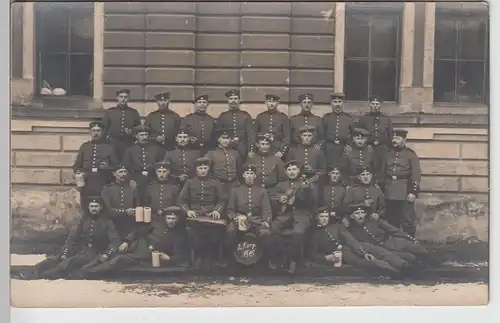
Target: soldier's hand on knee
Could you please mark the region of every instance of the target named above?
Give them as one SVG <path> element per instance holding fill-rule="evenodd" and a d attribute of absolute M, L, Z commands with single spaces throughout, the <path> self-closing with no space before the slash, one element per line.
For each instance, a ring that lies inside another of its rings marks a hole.
<path fill-rule="evenodd" d="M 128 243 L 124 242 L 118 247 L 119 252 L 123 253 L 127 251 L 128 249 Z"/>
<path fill-rule="evenodd" d="M 221 216 L 219 212 L 214 210 L 214 211 L 211 212 L 210 215 L 211 216 L 215 219 L 220 219 Z"/>
<path fill-rule="evenodd" d="M 371 219 L 374 220 L 378 220 L 380 217 L 381 216 L 377 213 L 372 213 L 370 216 Z"/>
<path fill-rule="evenodd" d="M 407 201 L 410 202 L 414 202 L 416 198 L 416 195 L 412 193 L 409 193 L 407 197 Z"/>
<path fill-rule="evenodd" d="M 366 253 L 365 252 L 364 257 L 365 259 L 370 262 L 374 260 L 375 258 L 372 254 Z"/>
<path fill-rule="evenodd" d="M 107 254 L 103 254 L 103 256 L 102 254 L 99 260 L 102 262 L 104 262 L 108 260 L 109 258 Z"/>
<path fill-rule="evenodd" d="M 170 260 L 170 257 L 165 253 L 160 253 L 159 258 L 161 259 L 159 260 L 166 261 Z"/>
<path fill-rule="evenodd" d="M 193 219 L 197 217 L 197 213 L 195 211 L 191 210 L 187 211 L 187 217 Z"/>

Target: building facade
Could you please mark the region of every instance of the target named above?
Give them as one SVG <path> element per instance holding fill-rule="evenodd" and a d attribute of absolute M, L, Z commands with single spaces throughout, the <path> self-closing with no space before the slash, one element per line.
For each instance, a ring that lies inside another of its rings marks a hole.
<path fill-rule="evenodd" d="M 375 94 L 384 98 L 383 111 L 394 116 L 395 124 L 409 129 L 409 143 L 422 158 L 424 196 L 488 197 L 488 113 L 489 77 L 488 7 L 484 4 L 467 2 L 411 3 L 257 2 L 248 1 L 236 3 L 150 3 L 146 2 L 49 4 L 17 3 L 12 6 L 12 182 L 19 201 L 30 196 L 41 203 L 51 196 L 70 196 L 74 180 L 69 167 L 80 144 L 88 139 L 86 127 L 88 120 L 114 104 L 116 89 L 131 88 L 131 105 L 143 116 L 155 109 L 153 95 L 166 89 L 172 92 L 172 108 L 182 116 L 192 111 L 194 96 L 209 93 L 211 102 L 210 113 L 216 116 L 225 109 L 224 94 L 228 88 L 240 88 L 243 107 L 254 116 L 264 110 L 264 93 L 276 93 L 282 97 L 281 110 L 291 115 L 298 112 L 297 95 L 306 91 L 315 94 L 316 107 L 314 112 L 320 115 L 328 111 L 329 94 L 332 90 L 346 93 L 346 110 L 355 114 L 366 112 L 368 98 Z M 67 95 L 63 97 L 40 96 L 43 87 L 64 89 Z"/>

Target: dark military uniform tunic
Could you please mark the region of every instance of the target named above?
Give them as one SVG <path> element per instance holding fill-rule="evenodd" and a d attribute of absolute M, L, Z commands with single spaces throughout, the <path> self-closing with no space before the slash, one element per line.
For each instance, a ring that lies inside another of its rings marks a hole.
<path fill-rule="evenodd" d="M 161 260 L 161 266 L 184 266 L 189 263 L 191 252 L 188 236 L 185 227 L 178 225 L 170 229 L 166 224 L 164 217 L 158 217 L 153 219 L 151 226 L 151 230 L 148 236 L 148 245 L 152 246 L 153 250 L 165 253 L 171 258 L 167 261 Z"/>
<path fill-rule="evenodd" d="M 196 211 L 199 215 L 206 216 L 213 211 L 218 211 L 224 218 L 223 211 L 228 201 L 221 184 L 217 179 L 210 177 L 202 178 L 196 177 L 188 180 L 182 189 L 179 198 L 179 205 L 182 211 L 186 213 L 190 210 Z M 225 228 L 217 226 L 210 226 L 192 221 L 189 224 L 190 234 L 195 252 L 198 257 L 208 257 L 215 256 L 218 252 Z"/>
<path fill-rule="evenodd" d="M 322 145 L 324 138 L 324 131 L 321 117 L 315 115 L 311 113 L 302 112 L 299 114 L 295 115 L 290 118 L 290 123 L 291 139 L 293 144 L 297 145 L 301 144 L 300 132 L 300 128 L 306 125 L 310 125 L 316 127 L 315 136 L 315 140 L 312 142 Z"/>
<path fill-rule="evenodd" d="M 311 237 L 310 250 L 310 255 L 313 261 L 320 263 L 325 263 L 325 256 L 337 251 L 339 246 L 342 246 L 343 258 L 346 262 L 351 263 L 350 259 L 355 260 L 354 266 L 359 260 L 355 258 L 363 257 L 363 249 L 361 245 L 347 230 L 342 224 L 330 224 L 325 227 L 317 228 Z"/>
<path fill-rule="evenodd" d="M 364 207 L 365 203 L 365 200 L 372 200 L 372 203 L 369 209 L 369 214 L 375 213 L 379 214 L 380 217 L 384 217 L 386 212 L 386 207 L 385 198 L 383 193 L 381 189 L 377 186 L 373 184 L 368 185 L 360 184 L 355 184 L 347 188 L 344 201 L 344 205 L 348 208 L 355 207 Z"/>
<path fill-rule="evenodd" d="M 151 180 L 155 178 L 155 163 L 163 159 L 163 150 L 155 144 L 149 142 L 144 144 L 136 144 L 131 147 L 127 148 L 122 164 L 126 167 L 130 174 L 130 177 L 138 184 L 138 188 L 141 200 L 140 200 L 143 204 L 146 200 L 146 194 L 147 186 Z"/>
<path fill-rule="evenodd" d="M 335 212 L 335 218 L 338 219 L 342 217 L 344 213 L 343 202 L 345 197 L 346 189 L 343 185 L 339 184 L 333 184 L 329 183 L 323 187 L 323 193 L 321 197 L 321 201 L 319 204 L 322 206 L 328 206 L 330 212 Z"/>
<path fill-rule="evenodd" d="M 323 115 L 322 122 L 325 133 L 325 153 L 328 166 L 329 165 L 333 165 L 340 162 L 345 146 L 349 140 L 353 124 L 353 117 L 347 113 L 343 112 L 339 113 L 333 112 Z"/>
<path fill-rule="evenodd" d="M 283 161 L 272 154 L 261 154 L 257 153 L 255 156 L 248 159 L 247 164 L 252 164 L 256 166 L 257 170 L 257 183 L 263 187 L 270 189 L 274 188 L 278 183 L 286 179 L 286 175 Z M 270 191 L 270 196 L 272 196 L 272 192 Z"/>
<path fill-rule="evenodd" d="M 341 160 L 341 164 L 343 168 L 346 172 L 347 176 L 346 180 L 351 182 L 350 184 L 354 183 L 357 176 L 357 168 L 362 167 L 369 167 L 376 170 L 379 169 L 379 164 L 376 159 L 373 147 L 369 145 L 361 148 L 355 145 L 346 145 Z"/>
<path fill-rule="evenodd" d="M 227 129 L 233 129 L 232 138 L 237 137 L 240 141 L 235 148 L 241 156 L 243 162 L 246 160 L 248 152 L 254 150 L 255 146 L 255 136 L 252 117 L 247 111 L 239 110 L 230 110 L 221 113 L 216 123 L 216 130 Z"/>
<path fill-rule="evenodd" d="M 190 149 L 186 149 L 178 147 L 171 151 L 167 152 L 164 158 L 166 162 L 170 163 L 171 167 L 171 176 L 178 180 L 180 185 L 185 185 L 179 181 L 179 176 L 184 174 L 188 175 L 188 178 L 191 178 L 195 176 L 195 160 L 201 156 L 200 150 Z"/>
<path fill-rule="evenodd" d="M 217 147 L 216 149 L 207 153 L 206 157 L 211 160 L 211 167 L 212 175 L 222 183 L 227 194 L 229 194 L 229 190 L 235 186 L 238 181 L 238 176 L 241 172 L 242 163 L 241 158 L 237 151 L 231 148 L 225 149 L 221 147 Z"/>
<path fill-rule="evenodd" d="M 51 279 L 60 278 L 77 271 L 83 267 L 95 265 L 99 264 L 99 257 L 104 254 L 110 256 L 115 253 L 121 241 L 111 220 L 101 215 L 93 215 L 87 214 L 82 217 L 78 223 L 70 232 L 61 251 L 60 255 L 48 258 L 33 267 L 33 271 L 37 278 L 47 278 Z M 61 255 L 68 258 L 61 260 Z"/>
<path fill-rule="evenodd" d="M 279 236 L 285 229 L 292 229 L 292 240 L 291 247 L 289 251 L 291 259 L 296 262 L 301 260 L 302 254 L 301 252 L 305 237 L 306 230 L 310 227 L 312 210 L 316 209 L 317 194 L 313 187 L 299 187 L 301 180 L 287 180 L 279 183 L 276 187 L 276 194 L 274 198 L 276 201 L 281 196 L 285 195 L 291 188 L 296 188 L 295 200 L 293 204 L 286 207 L 286 211 L 283 213 L 279 209 L 278 214 L 271 224 L 272 230 L 275 236 Z M 278 204 L 281 208 L 282 204 Z"/>
<path fill-rule="evenodd" d="M 157 215 L 159 211 L 161 211 L 168 207 L 177 205 L 177 202 L 180 191 L 178 186 L 168 182 L 161 182 L 157 181 L 150 184 L 147 189 L 147 195 L 148 205 L 151 207 L 153 215 Z"/>
<path fill-rule="evenodd" d="M 318 178 L 326 174 L 326 160 L 324 155 L 322 151 L 317 151 L 314 147 L 310 146 L 299 145 L 292 148 L 289 153 L 287 157 L 288 161 L 294 160 L 298 162 L 302 166 L 309 166 L 314 170 L 318 177 Z"/>
<path fill-rule="evenodd" d="M 75 161 L 73 165 L 73 169 L 74 173 L 79 172 L 85 173 L 85 186 L 80 191 L 81 206 L 83 210 L 86 210 L 86 204 L 85 202 L 89 196 L 99 196 L 103 187 L 110 181 L 111 177 L 107 168 L 118 164 L 118 161 L 116 157 L 112 146 L 102 141 L 89 141 L 81 145 Z"/>
<path fill-rule="evenodd" d="M 420 188 L 421 171 L 420 164 L 418 157 L 414 151 L 407 147 L 400 149 L 392 149 L 387 153 L 385 161 L 382 168 L 382 173 L 380 177 L 383 178 L 382 183 L 387 201 L 387 217 L 389 222 L 396 227 L 401 228 L 413 237 L 416 231 L 414 203 L 406 201 L 408 193 L 412 193 L 418 195 Z"/>
<path fill-rule="evenodd" d="M 391 144 L 393 133 L 393 125 L 390 117 L 383 114 L 379 112 L 372 112 L 359 117 L 359 123 L 361 127 L 369 131 L 371 139 L 369 142 L 374 146 L 375 150 L 376 158 L 382 160 L 384 159 L 389 145 Z"/>
<path fill-rule="evenodd" d="M 250 215 L 250 220 L 255 219 L 259 225 L 261 221 L 271 223 L 272 218 L 272 213 L 269 196 L 265 189 L 257 185 L 249 186 L 247 184 L 243 184 L 231 191 L 227 208 L 227 212 L 230 217 L 234 217 L 237 214 Z"/>
<path fill-rule="evenodd" d="M 227 195 L 225 195 L 220 181 L 212 177 L 201 178 L 199 177 L 195 177 L 188 180 L 181 191 L 178 201 L 182 211 L 186 213 L 189 210 L 193 210 L 202 213 L 201 215 L 206 215 L 215 210 L 222 214 L 227 202 Z"/>
<path fill-rule="evenodd" d="M 279 111 L 274 110 L 272 111 L 265 111 L 257 115 L 254 123 L 255 133 L 268 133 L 273 135 L 273 140 L 271 144 L 274 153 L 275 152 L 281 151 L 284 155 L 290 147 L 290 123 L 287 115 Z"/>
<path fill-rule="evenodd" d="M 133 134 L 127 135 L 124 129 L 129 129 L 131 130 L 135 127 L 141 124 L 140 116 L 136 109 L 126 106 L 128 107 L 113 107 L 104 111 L 104 116 L 102 121 L 105 128 L 104 135 L 108 137 L 110 142 L 115 150 L 115 154 L 120 161 L 127 147 L 134 145 L 135 140 Z"/>
<path fill-rule="evenodd" d="M 150 137 L 151 141 L 157 143 L 164 149 L 164 153 L 167 150 L 172 150 L 175 146 L 175 137 L 176 133 L 180 126 L 181 122 L 181 118 L 178 113 L 171 110 L 162 111 L 159 110 L 152 112 L 146 117 L 145 121 L 145 125 L 150 129 L 151 133 Z M 157 136 L 165 136 L 165 142 L 157 142 Z"/>
<path fill-rule="evenodd" d="M 391 225 L 385 221 L 380 219 L 376 220 L 367 219 L 364 223 L 359 224 L 352 220 L 348 230 L 359 242 L 366 243 L 384 248 L 401 259 L 408 260 L 413 260 L 421 256 L 427 256 L 428 252 L 424 247 L 417 244 L 415 239 L 406 233 Z M 393 262 L 400 262 L 400 260 L 395 261 L 394 256 L 390 256 Z M 387 261 L 392 264 L 388 259 Z M 380 259 L 387 260 L 382 258 Z"/>
<path fill-rule="evenodd" d="M 195 149 L 201 150 L 203 152 L 202 154 L 215 147 L 215 128 L 216 126 L 215 119 L 207 113 L 196 112 L 189 114 L 182 120 L 182 127 L 186 129 L 189 134 L 193 137 L 197 138 L 197 140 L 193 147 Z"/>
<path fill-rule="evenodd" d="M 104 206 L 104 215 L 110 217 L 114 224 L 122 240 L 132 240 L 134 232 L 137 227 L 134 216 L 127 215 L 126 210 L 130 208 L 135 208 L 140 205 L 139 193 L 137 189 L 137 184 L 132 181 L 127 181 L 123 183 L 112 183 L 104 187 L 101 195 L 102 195 Z"/>

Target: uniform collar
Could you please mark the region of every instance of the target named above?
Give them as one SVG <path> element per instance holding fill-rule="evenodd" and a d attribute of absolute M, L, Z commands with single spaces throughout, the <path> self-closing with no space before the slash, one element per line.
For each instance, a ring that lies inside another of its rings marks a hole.
<path fill-rule="evenodd" d="M 307 111 L 301 110 L 300 115 L 307 116 L 311 116 L 314 114 L 310 111 Z"/>

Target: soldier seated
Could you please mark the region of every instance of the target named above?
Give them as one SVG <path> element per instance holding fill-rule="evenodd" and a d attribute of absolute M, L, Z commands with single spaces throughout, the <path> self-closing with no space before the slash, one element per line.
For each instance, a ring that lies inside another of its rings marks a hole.
<path fill-rule="evenodd" d="M 341 223 L 330 223 L 329 207 L 321 207 L 316 212 L 316 221 L 317 227 L 311 238 L 310 245 L 310 254 L 313 261 L 319 264 L 333 265 L 340 267 L 342 263 L 370 270 L 376 270 L 390 274 L 399 273 L 399 271 L 386 261 L 381 259 L 377 259 L 374 255 L 365 250 L 361 243 L 356 240 Z"/>
<path fill-rule="evenodd" d="M 151 209 L 153 215 L 163 215 L 163 210 L 167 207 L 176 205 L 180 190 L 177 185 L 177 184 L 170 176 L 170 170 L 171 166 L 169 162 L 158 162 L 156 165 L 156 176 L 157 180 L 149 185 L 147 191 L 147 203 Z"/>
<path fill-rule="evenodd" d="M 91 267 L 107 260 L 116 251 L 120 241 L 119 237 L 112 222 L 107 218 L 102 216 L 102 199 L 99 197 L 88 197 L 88 208 L 84 217 L 82 216 L 77 226 L 72 229 L 59 255 L 49 257 L 36 265 L 28 272 L 21 272 L 21 277 L 25 279 L 56 279 L 65 277 L 74 273 L 81 268 Z"/>
<path fill-rule="evenodd" d="M 209 159 L 205 157 L 197 158 L 195 163 L 196 171 L 196 177 L 188 180 L 181 191 L 178 202 L 183 212 L 187 216 L 188 232 L 190 236 L 195 253 L 195 261 L 194 265 L 197 270 L 203 265 L 204 270 L 212 267 L 214 260 L 219 260 L 217 265 L 223 266 L 224 264 L 220 259 L 220 249 L 225 230 L 226 222 L 223 212 L 227 202 L 227 197 L 224 193 L 221 183 L 216 179 L 209 176 L 209 173 L 211 164 Z"/>
<path fill-rule="evenodd" d="M 376 257 L 386 261 L 396 268 L 403 271 L 413 271 L 415 263 L 420 257 L 424 257 L 428 254 L 427 250 L 419 244 L 419 242 L 407 234 L 391 225 L 381 219 L 373 219 L 367 218 L 367 211 L 368 207 L 360 207 L 356 208 L 351 208 L 350 217 L 352 219 L 348 229 L 355 239 L 361 242 L 365 249 L 382 248 L 385 252 L 377 251 L 379 254 L 370 250 Z M 364 243 L 370 244 L 370 248 L 364 247 Z"/>
<path fill-rule="evenodd" d="M 110 260 L 93 267 L 81 270 L 80 276 L 90 277 L 94 277 L 99 274 L 103 274 L 136 266 L 151 267 L 153 263 L 153 254 L 157 254 L 159 262 L 161 267 L 180 267 L 184 268 L 188 266 L 190 250 L 187 235 L 185 229 L 177 224 L 179 217 L 180 208 L 176 207 L 165 208 L 164 216 L 158 216 L 154 218 L 152 223 L 147 227 L 146 234 L 137 237 L 135 241 L 130 244 L 130 248 L 119 248 L 120 253 Z"/>
<path fill-rule="evenodd" d="M 316 206 L 314 202 L 317 200 L 315 196 L 316 194 L 310 183 L 301 176 L 301 169 L 297 161 L 290 161 L 284 165 L 285 167 L 288 180 L 282 182 L 277 185 L 275 198 L 280 206 L 279 212 L 272 224 L 273 235 L 275 239 L 281 235 L 286 229 L 292 229 L 292 243 L 289 256 L 290 260 L 288 271 L 293 274 L 296 269 L 297 263 L 301 261 L 303 253 L 302 250 L 305 234 L 311 223 L 311 215 Z M 277 258 L 276 255 L 270 259 L 274 262 Z M 283 245 L 280 241 L 277 245 Z"/>
<path fill-rule="evenodd" d="M 346 189 L 345 197 L 343 204 L 347 207 L 366 207 L 369 214 L 370 218 L 375 220 L 379 218 L 384 218 L 386 209 L 385 198 L 383 193 L 379 186 L 373 182 L 373 175 L 371 167 L 357 167 L 357 183 L 354 184 Z"/>
<path fill-rule="evenodd" d="M 269 197 L 267 191 L 256 183 L 256 174 L 257 170 L 255 165 L 244 165 L 242 178 L 243 177 L 244 183 L 231 191 L 227 208 L 228 218 L 232 221 L 227 225 L 226 240 L 226 245 L 228 254 L 232 251 L 242 234 L 249 233 L 256 235 L 264 246 L 264 249 L 268 250 L 272 247 L 269 243 L 270 228 L 270 224 L 272 220 L 272 212 Z"/>

